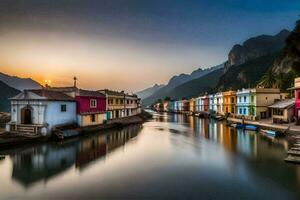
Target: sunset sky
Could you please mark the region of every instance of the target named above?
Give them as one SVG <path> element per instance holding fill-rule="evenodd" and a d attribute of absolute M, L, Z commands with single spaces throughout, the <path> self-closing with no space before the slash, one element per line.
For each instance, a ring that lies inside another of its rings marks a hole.
<path fill-rule="evenodd" d="M 262 34 L 275 34 L 284 28 L 291 30 L 300 13 L 300 0 L 294 0 L 206 0 L 97 0 L 0 0 L 0 71 L 6 73 L 23 77 L 30 77 L 42 83 L 44 79 L 51 79 L 53 85 L 58 86 L 71 84 L 74 74 L 79 78 L 78 82 L 81 87 L 94 89 L 107 88 L 130 91 L 134 92 L 157 83 L 166 83 L 171 76 L 180 73 L 188 73 L 200 67 L 204 68 L 219 64 L 225 61 L 229 50 L 236 43 L 240 43 L 250 37 Z"/>

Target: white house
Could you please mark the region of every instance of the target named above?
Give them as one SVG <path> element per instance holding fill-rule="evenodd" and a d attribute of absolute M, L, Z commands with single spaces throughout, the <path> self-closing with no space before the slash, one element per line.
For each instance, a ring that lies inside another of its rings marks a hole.
<path fill-rule="evenodd" d="M 76 104 L 75 99 L 61 92 L 44 89 L 40 89 L 38 90 L 27 90 L 10 99 L 11 101 L 11 120 L 8 124 L 6 128 L 7 131 L 18 132 L 23 132 L 35 134 L 36 133 L 46 135 L 50 135 L 52 128 L 58 125 L 70 124 L 71 123 L 76 123 Z"/>

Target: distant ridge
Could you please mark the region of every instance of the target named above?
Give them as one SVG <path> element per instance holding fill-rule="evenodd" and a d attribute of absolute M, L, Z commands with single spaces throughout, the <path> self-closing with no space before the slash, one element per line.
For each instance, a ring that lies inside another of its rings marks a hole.
<path fill-rule="evenodd" d="M 25 89 L 40 89 L 42 87 L 39 83 L 35 81 L 30 78 L 21 78 L 16 76 L 12 76 L 5 74 L 1 72 L 0 73 L 0 80 L 11 87 L 12 87 L 18 90 L 23 91 Z"/>

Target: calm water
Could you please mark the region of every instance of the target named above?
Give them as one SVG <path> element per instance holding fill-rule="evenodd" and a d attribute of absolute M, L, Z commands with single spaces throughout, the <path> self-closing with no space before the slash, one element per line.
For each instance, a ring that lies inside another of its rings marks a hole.
<path fill-rule="evenodd" d="M 283 163 L 289 144 L 285 139 L 270 141 L 254 132 L 237 131 L 228 127 L 223 123 L 180 115 L 157 114 L 153 120 L 142 125 L 131 126 L 120 130 L 114 130 L 81 138 L 76 138 L 63 143 L 44 144 L 31 147 L 15 149 L 0 153 L 5 156 L 0 161 L 0 199 L 6 199 L 129 199 L 260 199 L 299 199 L 300 187 L 300 166 Z"/>

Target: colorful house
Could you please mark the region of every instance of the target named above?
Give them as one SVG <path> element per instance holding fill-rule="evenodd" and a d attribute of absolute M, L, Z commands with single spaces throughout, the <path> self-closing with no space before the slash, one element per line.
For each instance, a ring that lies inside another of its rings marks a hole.
<path fill-rule="evenodd" d="M 296 116 L 298 123 L 300 120 L 300 77 L 298 78 L 297 79 L 296 77 L 294 86 L 295 102 L 295 118 Z"/>
<path fill-rule="evenodd" d="M 189 105 L 187 106 L 189 106 L 189 110 L 190 114 L 193 114 L 195 111 L 195 98 L 191 98 L 189 101 Z"/>
<path fill-rule="evenodd" d="M 174 101 L 169 101 L 168 104 L 168 112 L 174 112 L 175 111 L 175 107 L 173 106 L 175 106 Z"/>
<path fill-rule="evenodd" d="M 216 113 L 215 104 L 215 96 L 214 98 L 215 95 L 214 94 L 210 94 L 209 97 L 209 112 L 212 113 Z"/>
<path fill-rule="evenodd" d="M 230 114 L 235 115 L 236 113 L 236 92 L 234 91 L 225 91 L 227 92 L 223 92 L 223 113 L 226 114 Z"/>
<path fill-rule="evenodd" d="M 190 111 L 190 101 L 188 100 L 183 100 L 181 101 L 182 105 L 181 103 L 182 107 L 181 111 L 184 113 L 189 113 Z"/>
<path fill-rule="evenodd" d="M 194 112 L 199 113 L 201 112 L 201 97 L 197 97 L 196 99 L 195 97 L 194 108 L 195 109 Z"/>
<path fill-rule="evenodd" d="M 275 102 L 275 103 L 268 107 L 271 111 L 272 119 L 273 123 L 289 123 L 293 121 L 294 119 L 294 114 L 295 100 L 293 99 L 283 99 L 285 100 L 280 100 Z"/>
<path fill-rule="evenodd" d="M 106 96 L 100 92 L 78 89 L 76 92 L 76 98 L 75 96 L 77 111 L 77 119 L 78 125 L 82 127 L 87 126 L 103 124 L 104 121 L 107 120 L 106 115 Z"/>
<path fill-rule="evenodd" d="M 218 94 L 217 92 L 214 96 L 214 109 L 217 114 L 223 114 L 223 95 L 220 91 Z"/>
<path fill-rule="evenodd" d="M 50 135 L 53 128 L 60 125 L 71 124 L 77 123 L 76 110 L 76 104 L 75 99 L 61 92 L 53 91 L 46 89 L 32 90 L 26 90 L 11 99 L 11 121 L 7 125 L 6 130 L 13 132 L 24 132 L 28 133 L 37 134 Z"/>
<path fill-rule="evenodd" d="M 271 116 L 271 114 L 268 108 L 268 106 L 272 105 L 275 101 L 276 100 L 284 99 L 285 97 L 280 91 L 279 89 L 271 88 L 254 88 L 252 89 L 246 89 L 238 90 L 236 94 L 237 96 L 237 115 L 241 115 L 245 116 L 245 117 L 253 120 L 256 119 L 263 119 L 267 118 Z"/>
<path fill-rule="evenodd" d="M 207 95 L 203 96 L 201 98 L 201 112 L 203 112 L 208 113 L 209 111 L 209 96 Z"/>
<path fill-rule="evenodd" d="M 175 101 L 174 104 L 174 112 L 177 112 L 175 113 L 180 112 L 180 101 Z"/>
<path fill-rule="evenodd" d="M 122 116 L 127 117 L 137 115 L 141 113 L 141 107 L 140 100 L 137 95 L 133 94 L 125 94 L 124 109 L 124 115 Z"/>

